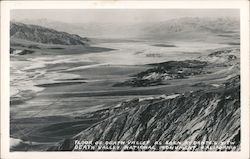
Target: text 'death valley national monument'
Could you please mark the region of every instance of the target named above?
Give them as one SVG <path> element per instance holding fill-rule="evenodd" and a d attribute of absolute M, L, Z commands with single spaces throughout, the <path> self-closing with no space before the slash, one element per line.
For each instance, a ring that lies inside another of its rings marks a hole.
<path fill-rule="evenodd" d="M 13 9 L 10 13 L 10 124 L 10 151 L 147 151 L 241 151 L 241 135 L 240 68 L 240 9 L 54 9 L 31 9 Z"/>

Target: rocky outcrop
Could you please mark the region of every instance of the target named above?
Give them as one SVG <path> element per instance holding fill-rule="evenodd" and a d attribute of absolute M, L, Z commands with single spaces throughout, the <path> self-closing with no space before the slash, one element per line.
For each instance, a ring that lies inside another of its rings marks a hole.
<path fill-rule="evenodd" d="M 122 87 L 126 86 L 137 87 L 144 87 L 149 86 L 162 85 L 163 81 L 175 79 L 182 79 L 187 78 L 191 76 L 207 73 L 202 69 L 208 65 L 208 63 L 204 61 L 194 60 L 186 60 L 184 61 L 170 61 L 161 63 L 151 64 L 154 67 L 143 72 L 138 73 L 135 77 L 131 79 L 124 82 L 114 84 L 113 86 L 116 87 Z"/>
<path fill-rule="evenodd" d="M 230 69 L 231 66 L 239 68 L 240 56 L 240 49 L 237 47 L 229 47 L 225 48 L 221 48 L 209 51 L 209 54 L 198 57 L 197 60 L 172 61 L 165 62 L 161 63 L 148 64 L 153 67 L 152 68 L 134 75 L 132 78 L 125 81 L 114 84 L 113 87 L 144 87 L 160 85 L 165 85 L 170 83 L 170 80 L 177 79 L 185 79 L 190 77 L 194 77 L 198 75 L 209 74 L 213 73 L 214 69 L 212 68 L 218 67 L 231 70 Z"/>

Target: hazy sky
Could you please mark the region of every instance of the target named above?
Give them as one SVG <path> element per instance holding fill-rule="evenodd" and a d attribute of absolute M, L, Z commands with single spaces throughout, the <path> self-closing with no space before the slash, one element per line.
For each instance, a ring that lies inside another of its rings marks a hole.
<path fill-rule="evenodd" d="M 222 17 L 226 16 L 235 17 L 239 17 L 239 9 L 118 9 L 76 9 L 72 10 L 68 9 L 67 10 L 63 9 L 52 9 L 54 10 L 42 9 L 38 10 L 38 9 L 29 10 L 25 9 L 20 9 L 18 10 L 11 10 L 11 20 L 16 20 L 16 21 L 28 19 L 31 20 L 42 19 L 46 19 L 54 21 L 58 21 L 70 23 L 82 23 L 97 22 L 101 23 L 112 22 L 119 23 L 123 22 L 128 23 L 158 21 L 162 21 L 175 18 L 184 17 Z"/>

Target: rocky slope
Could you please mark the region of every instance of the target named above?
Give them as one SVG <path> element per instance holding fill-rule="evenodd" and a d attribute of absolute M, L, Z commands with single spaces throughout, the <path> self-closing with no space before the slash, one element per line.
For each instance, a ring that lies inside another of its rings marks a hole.
<path fill-rule="evenodd" d="M 72 138 L 66 140 L 55 147 L 51 148 L 54 150 L 74 150 L 74 140 L 85 141 L 151 141 L 147 144 L 153 146 L 156 141 L 164 143 L 177 141 L 181 142 L 208 141 L 215 141 L 219 143 L 224 142 L 232 142 L 235 147 L 235 150 L 239 150 L 240 138 L 240 79 L 238 75 L 226 81 L 224 85 L 217 89 L 207 91 L 205 90 L 193 92 L 189 92 L 177 95 L 156 97 L 152 99 L 136 99 L 121 103 L 115 107 L 88 114 L 84 117 L 92 117 L 97 116 L 104 119 L 104 120 L 84 130 Z M 128 145 L 123 145 L 117 150 L 121 150 Z M 193 150 L 200 150 L 199 145 Z M 159 147 L 155 147 L 155 151 L 159 150 Z"/>
<path fill-rule="evenodd" d="M 21 23 L 13 22 L 10 25 L 10 36 L 11 40 L 14 39 L 20 39 L 35 42 L 47 44 L 52 44 L 71 45 L 86 45 L 89 40 L 90 39 L 80 37 L 80 36 L 74 34 L 70 34 L 65 32 L 60 32 L 53 29 L 50 29 L 48 28 L 35 25 L 29 25 Z"/>

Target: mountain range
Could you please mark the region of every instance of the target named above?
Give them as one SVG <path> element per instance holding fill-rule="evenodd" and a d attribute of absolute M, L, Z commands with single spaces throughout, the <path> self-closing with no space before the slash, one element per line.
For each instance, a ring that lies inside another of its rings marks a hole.
<path fill-rule="evenodd" d="M 231 17 L 227 17 L 213 18 L 209 17 L 205 18 L 193 17 L 185 17 L 176 19 L 165 20 L 167 21 L 136 23 L 131 24 L 123 23 L 86 23 L 79 21 L 79 23 L 72 23 L 72 24 L 56 21 L 51 21 L 46 19 L 30 20 L 23 20 L 24 23 L 29 24 L 34 24 L 51 28 L 58 30 L 80 35 L 81 36 L 93 37 L 114 38 L 134 38 L 145 39 L 143 38 L 152 39 L 172 39 L 176 40 L 181 39 L 186 39 L 193 40 L 193 38 L 197 38 L 201 37 L 207 39 L 212 36 L 224 37 L 229 36 L 226 34 L 233 34 L 239 37 L 239 19 Z"/>
<path fill-rule="evenodd" d="M 12 22 L 10 25 L 10 39 L 12 40 L 16 39 L 23 40 L 40 43 L 48 44 L 52 44 L 71 45 L 86 45 L 89 40 L 89 39 L 81 37 L 75 34 L 71 34 L 44 27 L 36 25 L 30 25 L 22 23 Z"/>

